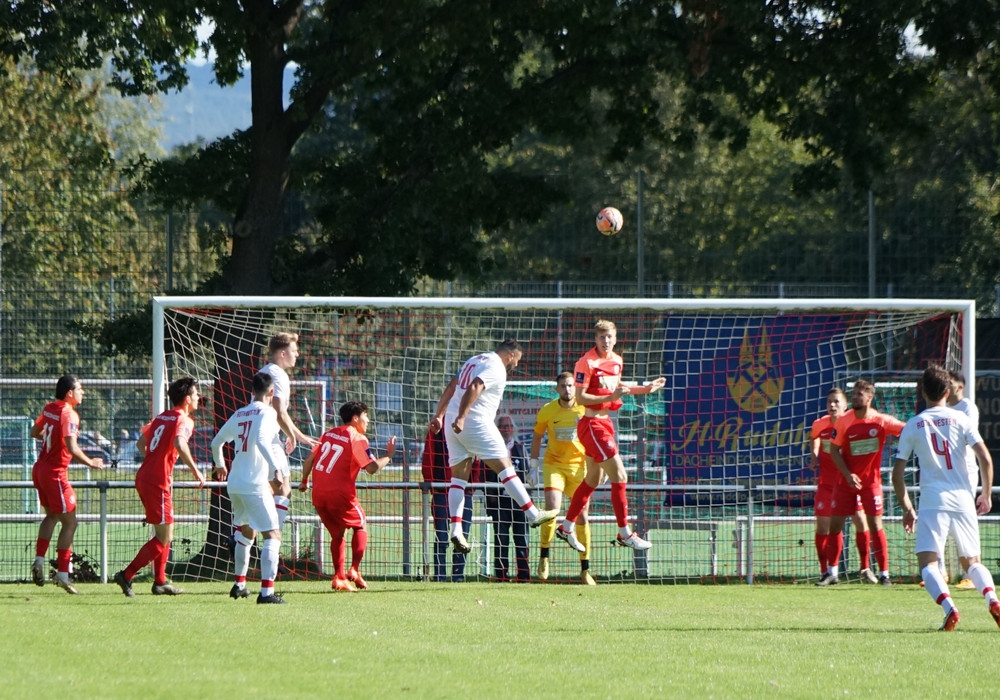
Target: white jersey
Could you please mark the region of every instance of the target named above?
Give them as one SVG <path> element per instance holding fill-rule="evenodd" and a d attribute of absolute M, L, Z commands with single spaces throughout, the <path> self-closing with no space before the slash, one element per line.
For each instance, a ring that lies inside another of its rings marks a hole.
<path fill-rule="evenodd" d="M 982 442 L 978 429 L 965 414 L 946 406 L 932 406 L 907 422 L 899 438 L 896 458 L 907 460 L 914 454 L 918 459 L 920 492 L 919 509 L 976 512 L 973 490 L 969 484 L 966 462 L 966 451 L 969 446 Z"/>
<path fill-rule="evenodd" d="M 980 476 L 980 472 L 977 459 L 971 446 L 967 450 L 966 458 L 970 484 L 974 491 L 979 484 Z M 975 404 L 967 398 L 964 398 L 951 407 L 962 412 L 969 416 L 974 426 L 978 427 L 980 420 L 980 416 L 979 411 Z"/>
<path fill-rule="evenodd" d="M 280 466 L 274 440 L 278 434 L 278 424 L 275 410 L 263 402 L 255 401 L 233 414 L 211 442 L 216 466 L 224 465 L 223 447 L 226 442 L 234 442 L 234 455 L 228 477 L 228 492 L 246 495 L 261 493 L 270 494 L 269 471 Z"/>
<path fill-rule="evenodd" d="M 272 377 L 274 392 L 274 398 L 280 400 L 283 406 L 288 410 L 290 406 L 290 380 L 286 371 L 274 363 L 269 363 L 261 368 L 259 372 L 267 374 Z"/>
<path fill-rule="evenodd" d="M 467 416 L 471 421 L 493 423 L 505 389 L 507 378 L 506 368 L 500 356 L 493 351 L 475 356 L 466 361 L 457 376 L 457 382 L 455 391 L 448 406 L 446 422 L 450 424 L 458 414 L 462 398 L 474 379 L 479 378 L 486 387 L 471 407 Z"/>

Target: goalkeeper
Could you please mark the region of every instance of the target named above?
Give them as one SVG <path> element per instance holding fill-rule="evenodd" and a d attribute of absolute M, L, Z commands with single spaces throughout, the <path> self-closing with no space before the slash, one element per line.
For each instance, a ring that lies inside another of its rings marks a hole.
<path fill-rule="evenodd" d="M 547 443 L 541 471 L 544 488 L 546 509 L 560 509 L 564 493 L 570 499 L 584 479 L 586 469 L 584 448 L 577 436 L 577 425 L 586 408 L 576 401 L 574 379 L 572 372 L 564 371 L 556 377 L 557 398 L 544 405 L 536 416 L 530 451 L 531 470 L 529 480 L 533 482 L 537 481 L 539 456 L 543 436 L 547 434 Z M 597 585 L 589 570 L 590 529 L 587 515 L 589 508 L 585 506 L 577 520 L 577 539 L 584 549 L 579 553 L 581 565 L 581 582 L 586 585 Z M 547 580 L 550 574 L 549 553 L 556 526 L 555 520 L 542 524 L 540 532 L 540 555 L 537 573 L 538 579 Z"/>

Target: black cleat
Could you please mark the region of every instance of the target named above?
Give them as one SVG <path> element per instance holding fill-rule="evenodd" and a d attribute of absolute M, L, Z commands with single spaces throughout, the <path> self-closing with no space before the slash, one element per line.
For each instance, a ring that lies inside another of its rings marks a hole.
<path fill-rule="evenodd" d="M 119 571 L 114 576 L 114 582 L 119 585 L 124 595 L 130 598 L 136 597 L 133 590 L 131 581 L 125 577 L 124 571 Z"/>
<path fill-rule="evenodd" d="M 256 600 L 257 604 L 285 604 L 286 602 L 283 598 L 276 594 L 268 596 L 264 596 L 259 594 Z"/>
<path fill-rule="evenodd" d="M 173 596 L 182 594 L 183 590 L 168 583 L 160 584 L 153 583 L 151 591 L 153 595 L 166 595 Z"/>
<path fill-rule="evenodd" d="M 229 596 L 234 599 L 248 598 L 250 595 L 249 591 L 245 588 L 240 588 L 238 584 L 234 584 L 229 593 Z"/>

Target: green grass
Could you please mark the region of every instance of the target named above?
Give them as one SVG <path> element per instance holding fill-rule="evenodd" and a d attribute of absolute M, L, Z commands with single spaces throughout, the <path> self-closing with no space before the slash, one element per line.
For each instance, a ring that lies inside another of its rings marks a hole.
<path fill-rule="evenodd" d="M 325 582 L 279 583 L 289 605 L 257 607 L 252 600 L 232 601 L 226 583 L 185 584 L 186 594 L 178 598 L 151 597 L 147 585 L 136 586 L 137 598 L 128 601 L 115 585 L 82 584 L 80 596 L 69 596 L 57 588 L 15 584 L 0 586 L 1 654 L 0 684 L 6 697 L 147 697 L 378 697 L 503 698 L 676 697 L 922 697 L 952 692 L 971 698 L 996 689 L 995 646 L 1000 634 L 976 591 L 954 593 L 964 618 L 954 634 L 939 633 L 940 609 L 914 584 L 888 588 L 852 585 L 820 590 L 810 585 L 754 586 L 559 585 L 372 583 L 370 590 L 353 595 L 332 593 Z"/>

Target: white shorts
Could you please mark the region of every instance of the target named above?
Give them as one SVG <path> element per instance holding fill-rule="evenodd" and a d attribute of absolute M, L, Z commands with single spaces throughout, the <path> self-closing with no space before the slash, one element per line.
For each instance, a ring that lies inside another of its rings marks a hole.
<path fill-rule="evenodd" d="M 232 523 L 234 527 L 240 527 L 247 524 L 257 532 L 265 532 L 279 529 L 279 523 L 273 495 L 269 490 L 267 493 L 247 494 L 229 493 L 233 512 Z"/>
<path fill-rule="evenodd" d="M 290 467 L 288 458 L 285 452 L 284 442 L 281 442 L 280 447 L 276 442 L 273 451 L 276 460 L 279 464 L 280 470 L 286 481 L 290 479 Z M 268 482 L 275 481 L 276 475 L 275 470 L 268 465 Z"/>
<path fill-rule="evenodd" d="M 939 510 L 920 510 L 917 515 L 915 552 L 934 552 L 941 556 L 944 551 L 946 538 L 950 534 L 954 539 L 958 556 L 966 558 L 980 556 L 981 550 L 977 515 L 973 513 Z"/>
<path fill-rule="evenodd" d="M 454 466 L 469 458 L 478 457 L 482 460 L 498 460 L 509 456 L 505 442 L 497 426 L 491 421 L 486 421 L 471 419 L 466 421 L 465 426 L 461 434 L 456 434 L 451 426 L 455 418 L 454 414 L 445 417 L 445 434 L 449 455 L 449 465 Z"/>

